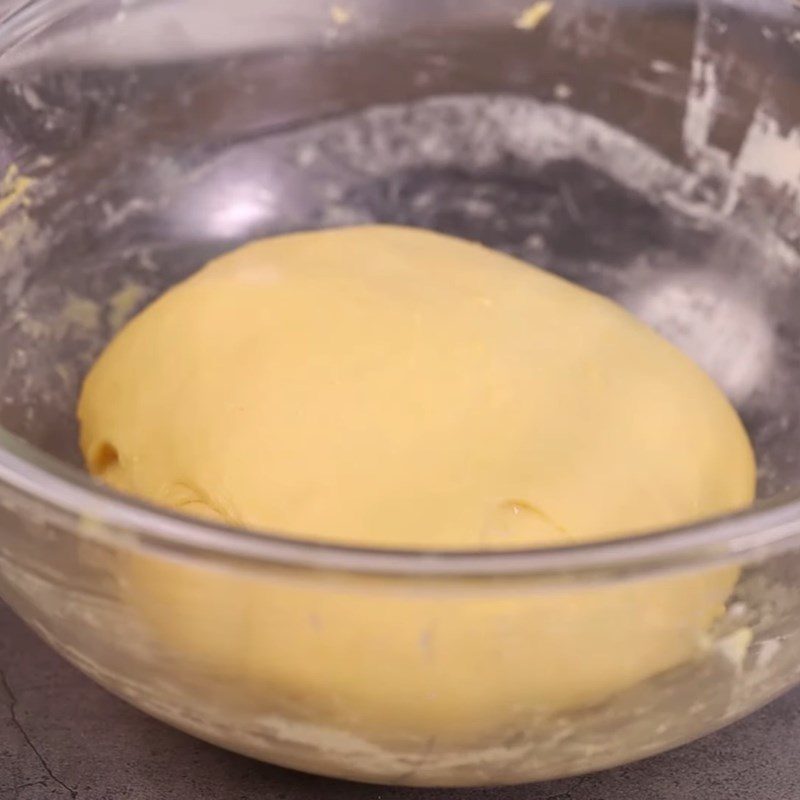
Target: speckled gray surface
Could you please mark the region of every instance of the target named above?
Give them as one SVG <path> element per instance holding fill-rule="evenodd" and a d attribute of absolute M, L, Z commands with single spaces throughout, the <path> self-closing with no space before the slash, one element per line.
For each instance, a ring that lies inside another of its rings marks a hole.
<path fill-rule="evenodd" d="M 692 745 L 636 765 L 578 779 L 508 788 L 464 790 L 414 790 L 353 784 L 312 777 L 254 762 L 201 743 L 150 719 L 100 689 L 57 656 L 0 603 L 0 800 L 37 800 L 67 798 L 78 800 L 195 800 L 203 797 L 224 800 L 481 800 L 751 800 L 796 800 L 800 795 L 800 690 L 794 691 L 748 719 Z"/>

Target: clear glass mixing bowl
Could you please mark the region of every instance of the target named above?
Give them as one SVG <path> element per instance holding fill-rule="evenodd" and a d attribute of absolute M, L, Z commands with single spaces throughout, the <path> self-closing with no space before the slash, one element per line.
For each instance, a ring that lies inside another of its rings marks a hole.
<path fill-rule="evenodd" d="M 280 0 L 34 0 L 3 5 L 0 33 L 0 156 L 5 172 L 0 209 L 0 592 L 51 645 L 100 683 L 155 716 L 210 741 L 268 761 L 334 776 L 412 785 L 509 783 L 571 775 L 633 760 L 681 744 L 744 715 L 797 682 L 800 672 L 800 463 L 800 253 L 799 34 L 792 9 L 782 2 L 660 3 L 499 0 L 342 0 L 336 3 Z M 81 378 L 113 331 L 148 301 L 214 256 L 254 236 L 367 221 L 391 221 L 479 239 L 614 297 L 689 352 L 725 389 L 748 425 L 759 459 L 759 504 L 747 513 L 678 530 L 592 545 L 517 553 L 375 552 L 226 529 L 155 510 L 94 485 L 81 471 L 73 409 Z"/>

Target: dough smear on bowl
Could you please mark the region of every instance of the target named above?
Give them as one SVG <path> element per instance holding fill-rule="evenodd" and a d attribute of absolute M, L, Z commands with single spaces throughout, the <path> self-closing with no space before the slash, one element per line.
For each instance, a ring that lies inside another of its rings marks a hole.
<path fill-rule="evenodd" d="M 218 259 L 159 299 L 122 330 L 91 370 L 80 401 L 81 443 L 90 471 L 116 488 L 163 506 L 245 527 L 325 542 L 381 548 L 504 549 L 579 543 L 678 524 L 746 507 L 754 497 L 755 473 L 752 449 L 737 414 L 713 382 L 688 358 L 614 303 L 534 267 L 477 245 L 425 231 L 383 225 L 289 235 L 253 243 Z M 221 569 L 141 555 L 125 560 L 126 590 L 148 624 L 173 652 L 223 678 L 268 711 L 366 736 L 435 736 L 439 742 L 471 741 L 540 712 L 550 713 L 594 703 L 696 655 L 735 584 L 736 570 L 725 569 L 602 587 L 545 591 L 520 580 L 505 586 L 375 578 L 267 573 L 242 577 Z"/>

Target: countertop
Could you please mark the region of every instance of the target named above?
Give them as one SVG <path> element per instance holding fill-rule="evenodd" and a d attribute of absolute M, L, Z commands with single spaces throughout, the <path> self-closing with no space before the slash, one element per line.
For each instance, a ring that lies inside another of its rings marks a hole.
<path fill-rule="evenodd" d="M 102 690 L 55 654 L 0 602 L 0 800 L 127 800 L 391 800 L 698 800 L 798 800 L 800 796 L 800 690 L 795 690 L 742 722 L 676 751 L 633 765 L 582 778 L 507 788 L 464 790 L 415 790 L 354 784 L 308 776 L 255 762 L 199 742 L 151 719 Z"/>

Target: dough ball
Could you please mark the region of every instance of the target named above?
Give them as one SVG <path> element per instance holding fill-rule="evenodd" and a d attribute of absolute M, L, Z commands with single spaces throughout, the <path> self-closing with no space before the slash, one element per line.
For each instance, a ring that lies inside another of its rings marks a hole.
<path fill-rule="evenodd" d="M 116 337 L 86 379 L 79 409 L 82 448 L 91 471 L 116 488 L 171 508 L 254 529 L 349 545 L 434 549 L 502 549 L 583 542 L 644 531 L 743 508 L 753 499 L 755 477 L 753 452 L 740 420 L 714 383 L 686 357 L 614 303 L 510 257 L 456 239 L 419 230 L 377 226 L 292 235 L 256 242 L 218 259 L 154 303 Z M 727 569 L 593 588 L 542 589 L 522 581 L 428 581 L 273 571 L 247 575 L 140 554 L 124 561 L 128 599 L 159 638 L 188 666 L 216 677 L 251 710 L 383 742 L 437 741 L 442 748 L 523 727 L 534 715 L 587 706 L 697 655 L 737 578 L 736 570 Z"/>

